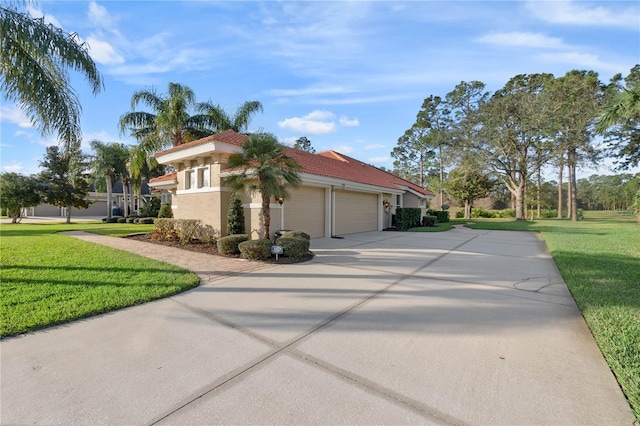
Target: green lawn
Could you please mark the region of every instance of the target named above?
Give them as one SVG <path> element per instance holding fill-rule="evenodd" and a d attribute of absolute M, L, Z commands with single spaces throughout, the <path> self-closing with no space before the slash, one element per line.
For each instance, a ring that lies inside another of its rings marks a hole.
<path fill-rule="evenodd" d="M 578 305 L 599 347 L 630 402 L 636 416 L 640 421 L 640 227 L 633 216 L 611 215 L 604 213 L 587 212 L 585 220 L 576 223 L 555 219 L 517 222 L 512 219 L 475 219 L 454 221 L 459 223 L 474 222 L 470 227 L 481 229 L 526 230 L 539 232 Z"/>
<path fill-rule="evenodd" d="M 57 233 L 69 230 L 81 230 L 115 236 L 152 230 L 153 225 L 84 223 L 74 224 L 3 224 L 0 228 L 0 255 L 1 259 L 0 282 L 0 337 L 6 337 L 142 303 L 175 294 L 198 285 L 199 278 L 189 271 L 164 263 L 114 249 L 85 242 Z"/>

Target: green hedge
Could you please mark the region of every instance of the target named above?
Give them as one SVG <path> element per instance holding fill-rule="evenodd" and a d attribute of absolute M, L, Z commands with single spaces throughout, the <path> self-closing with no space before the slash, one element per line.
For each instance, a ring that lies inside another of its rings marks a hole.
<path fill-rule="evenodd" d="M 428 209 L 425 213 L 429 216 L 436 216 L 436 219 L 437 223 L 446 223 L 450 221 L 450 216 L 449 211 Z"/>
<path fill-rule="evenodd" d="M 230 255 L 235 254 L 240 254 L 240 249 L 239 251 L 238 245 L 243 242 L 248 240 L 248 234 L 235 234 L 233 235 L 229 235 L 218 239 L 217 244 L 218 252 L 222 254 Z"/>
<path fill-rule="evenodd" d="M 422 216 L 422 224 L 420 224 L 424 227 L 430 227 L 435 226 L 435 225 L 437 222 L 437 217 L 433 215 Z"/>
<path fill-rule="evenodd" d="M 310 235 L 302 231 L 293 230 L 291 231 L 286 231 L 282 233 L 282 237 L 287 238 L 301 238 L 305 239 L 309 241 L 310 239 Z"/>
<path fill-rule="evenodd" d="M 414 208 L 406 207 L 408 208 L 397 207 L 395 217 L 396 215 L 396 220 L 395 225 L 397 229 L 403 231 L 408 229 L 414 227 L 420 226 L 421 220 L 421 208 Z"/>
<path fill-rule="evenodd" d="M 276 245 L 282 246 L 284 251 L 283 256 L 293 258 L 298 258 L 303 257 L 307 255 L 309 250 L 310 241 L 303 238 L 293 238 L 281 237 L 276 240 Z"/>
<path fill-rule="evenodd" d="M 270 240 L 263 240 L 251 240 L 240 242 L 238 246 L 242 258 L 253 260 L 265 260 L 271 258 L 271 251 L 270 249 L 272 244 Z"/>

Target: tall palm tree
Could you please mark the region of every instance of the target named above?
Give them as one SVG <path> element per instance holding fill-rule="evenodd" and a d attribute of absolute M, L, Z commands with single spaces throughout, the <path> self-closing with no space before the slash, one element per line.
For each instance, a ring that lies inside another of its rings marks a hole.
<path fill-rule="evenodd" d="M 250 120 L 256 114 L 263 111 L 262 104 L 258 101 L 246 101 L 238 108 L 232 117 L 219 105 L 213 105 L 210 101 L 197 104 L 196 109 L 201 115 L 197 116 L 200 121 L 206 123 L 212 133 L 229 130 L 233 130 L 238 133 L 247 133 Z"/>
<path fill-rule="evenodd" d="M 189 111 L 195 107 L 195 94 L 191 88 L 177 83 L 169 83 L 167 96 L 159 94 L 154 89 L 138 91 L 132 95 L 131 104 L 132 111 L 122 115 L 119 120 L 119 126 L 121 134 L 125 134 L 128 129 L 131 135 L 136 138 L 144 151 L 152 153 L 168 146 L 178 146 L 212 133 L 206 129 L 207 122 L 203 116 L 191 116 Z M 149 108 L 154 112 L 135 111 L 136 106 L 141 103 Z"/>
<path fill-rule="evenodd" d="M 112 201 L 113 183 L 118 180 L 127 175 L 127 161 L 129 157 L 129 150 L 128 146 L 118 143 L 104 143 L 98 140 L 92 140 L 90 144 L 95 153 L 90 162 L 90 167 L 96 189 L 101 189 L 106 187 L 107 197 L 107 217 L 111 218 L 112 214 Z"/>
<path fill-rule="evenodd" d="M 610 100 L 604 107 L 595 129 L 600 132 L 605 132 L 608 128 L 617 124 L 622 124 L 628 121 L 640 119 L 640 82 L 633 87 L 624 89 Z"/>
<path fill-rule="evenodd" d="M 75 92 L 70 84 L 69 69 L 82 74 L 87 80 L 93 94 L 97 94 L 103 87 L 103 80 L 89 54 L 86 46 L 75 33 L 67 33 L 51 24 L 45 23 L 44 18 L 33 18 L 11 6 L 2 6 L 0 10 L 0 89 L 6 99 L 17 103 L 43 135 L 56 133 L 65 144 L 71 145 L 81 140 L 80 116 L 81 106 Z"/>
<path fill-rule="evenodd" d="M 278 142 L 274 135 L 263 133 L 251 135 L 244 143 L 242 152 L 233 154 L 229 158 L 227 166 L 232 169 L 238 169 L 242 171 L 226 178 L 225 181 L 235 193 L 247 190 L 253 193 L 259 192 L 261 196 L 261 208 L 264 232 L 263 238 L 270 238 L 270 198 L 275 197 L 281 197 L 286 200 L 289 196 L 286 185 L 296 188 L 300 186 L 301 180 L 298 172 L 301 168 L 295 160 L 285 154 L 285 147 Z"/>

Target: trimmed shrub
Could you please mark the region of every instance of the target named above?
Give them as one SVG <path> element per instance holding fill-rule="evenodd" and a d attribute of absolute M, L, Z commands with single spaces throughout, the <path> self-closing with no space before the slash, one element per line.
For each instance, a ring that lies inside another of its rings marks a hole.
<path fill-rule="evenodd" d="M 549 219 L 552 218 L 556 218 L 558 214 L 558 211 L 555 209 L 544 209 L 546 210 L 541 210 L 540 217 Z"/>
<path fill-rule="evenodd" d="M 241 200 L 235 196 L 231 201 L 229 207 L 227 217 L 227 235 L 242 234 L 246 233 L 245 228 L 244 209 L 242 206 Z"/>
<path fill-rule="evenodd" d="M 497 217 L 496 213 L 486 210 L 481 207 L 479 207 L 479 208 L 471 210 L 471 218 L 493 218 Z"/>
<path fill-rule="evenodd" d="M 118 221 L 119 217 L 115 216 L 114 217 L 108 218 L 106 217 L 102 219 L 102 222 L 105 223 L 118 223 Z"/>
<path fill-rule="evenodd" d="M 428 209 L 426 212 L 427 217 L 428 216 L 436 216 L 436 223 L 446 223 L 450 221 L 450 218 L 449 211 Z"/>
<path fill-rule="evenodd" d="M 276 240 L 276 245 L 282 246 L 284 251 L 283 256 L 293 258 L 298 258 L 306 256 L 308 254 L 310 242 L 303 238 L 293 238 L 281 237 Z"/>
<path fill-rule="evenodd" d="M 198 229 L 197 229 L 195 238 L 206 244 L 215 244 L 219 235 L 218 231 L 214 229 L 211 225 L 207 225 L 200 223 Z"/>
<path fill-rule="evenodd" d="M 403 231 L 408 229 L 414 227 L 420 226 L 421 216 L 421 208 L 406 208 L 396 207 L 396 218 L 395 225 L 397 229 Z"/>
<path fill-rule="evenodd" d="M 175 222 L 174 228 L 181 244 L 188 244 L 192 240 L 197 239 L 198 235 L 198 229 L 202 221 L 194 219 L 176 219 Z"/>
<path fill-rule="evenodd" d="M 163 204 L 162 204 L 158 213 L 158 218 L 173 218 L 173 215 L 170 203 L 165 203 Z"/>
<path fill-rule="evenodd" d="M 282 233 L 281 237 L 286 238 L 302 238 L 308 240 L 306 241 L 310 241 L 310 235 L 302 231 L 293 230 L 291 231 L 286 231 Z"/>
<path fill-rule="evenodd" d="M 118 218 L 117 219 L 117 223 L 127 223 L 127 219 L 129 219 L 124 217 L 120 217 Z"/>
<path fill-rule="evenodd" d="M 136 217 L 127 217 L 126 219 L 126 223 L 137 223 L 135 222 L 138 218 Z"/>
<path fill-rule="evenodd" d="M 504 209 L 496 212 L 495 213 L 497 218 L 515 218 L 515 209 Z M 556 210 L 556 214 L 557 216 L 557 212 Z"/>
<path fill-rule="evenodd" d="M 435 225 L 437 222 L 437 217 L 433 215 L 422 216 L 422 224 L 420 224 L 424 227 L 430 227 L 435 226 Z"/>
<path fill-rule="evenodd" d="M 153 224 L 155 218 L 151 217 L 141 217 L 143 218 L 138 218 L 137 223 L 140 224 Z"/>
<path fill-rule="evenodd" d="M 248 234 L 235 234 L 222 237 L 217 240 L 217 244 L 218 252 L 222 254 L 231 255 L 240 253 L 238 246 L 241 243 L 248 240 Z"/>
<path fill-rule="evenodd" d="M 173 240 L 177 238 L 177 235 L 175 229 L 175 222 L 173 219 L 165 218 L 158 218 L 154 220 L 155 228 L 151 235 L 152 239 L 168 241 L 169 240 Z"/>
<path fill-rule="evenodd" d="M 262 239 L 260 240 L 252 240 L 244 241 L 238 244 L 238 248 L 241 254 L 242 258 L 253 260 L 265 260 L 271 258 L 271 241 L 267 239 L 267 240 Z"/>

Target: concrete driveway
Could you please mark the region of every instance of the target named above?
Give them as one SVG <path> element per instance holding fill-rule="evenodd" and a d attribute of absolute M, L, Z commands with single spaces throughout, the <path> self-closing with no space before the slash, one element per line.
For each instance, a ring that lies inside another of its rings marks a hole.
<path fill-rule="evenodd" d="M 634 424 L 633 415 L 543 243 L 532 233 L 458 229 L 442 233 L 406 233 L 380 232 L 349 235 L 342 239 L 313 240 L 314 261 L 302 264 L 277 266 L 211 282 L 178 296 L 2 341 L 1 423 L 6 424 L 528 424 Z"/>

